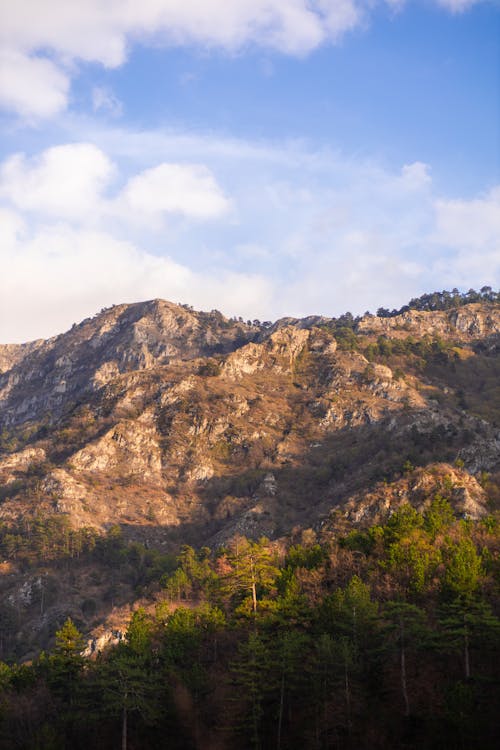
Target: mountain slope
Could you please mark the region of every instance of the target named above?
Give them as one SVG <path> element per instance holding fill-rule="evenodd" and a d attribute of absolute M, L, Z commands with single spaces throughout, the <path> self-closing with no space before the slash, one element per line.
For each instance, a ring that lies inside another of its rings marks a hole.
<path fill-rule="evenodd" d="M 431 312 L 411 311 L 389 318 L 366 316 L 347 329 L 325 318 L 286 319 L 267 329 L 224 318 L 219 312 L 199 313 L 158 299 L 151 302 L 113 307 L 48 342 L 36 342 L 21 357 L 14 351 L 11 366 L 0 377 L 0 399 L 4 449 L 0 461 L 3 498 L 0 517 L 6 519 L 43 512 L 68 514 L 73 524 L 105 529 L 117 521 L 139 536 L 166 541 L 184 536 L 200 542 L 233 533 L 280 535 L 297 524 L 312 525 L 354 495 L 399 475 L 406 460 L 420 465 L 456 460 L 475 473 L 498 469 L 498 340 L 500 317 L 498 305 L 477 302 L 454 310 Z"/>
<path fill-rule="evenodd" d="M 51 340 L 0 348 L 0 546 L 0 601 L 0 652 L 28 659 L 47 643 L 69 614 L 87 631 L 108 638 L 127 623 L 133 603 L 143 595 L 152 574 L 158 579 L 181 544 L 220 546 L 238 535 L 296 538 L 302 528 L 336 535 L 384 521 L 407 502 L 423 512 L 436 497 L 447 499 L 458 516 L 480 518 L 499 505 L 500 495 L 500 417 L 499 306 L 489 301 L 464 305 L 457 310 L 429 311 L 411 310 L 390 317 L 281 319 L 272 325 L 251 324 L 157 300 L 105 310 Z"/>

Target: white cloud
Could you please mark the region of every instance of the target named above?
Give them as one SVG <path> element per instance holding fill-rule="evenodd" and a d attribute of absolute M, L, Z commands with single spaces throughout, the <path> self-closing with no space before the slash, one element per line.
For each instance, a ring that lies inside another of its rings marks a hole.
<path fill-rule="evenodd" d="M 422 162 L 415 162 L 407 165 L 404 165 L 401 171 L 403 181 L 406 186 L 411 189 L 420 189 L 431 184 L 432 179 L 430 175 L 430 166 Z"/>
<path fill-rule="evenodd" d="M 93 111 L 96 112 L 103 111 L 108 113 L 115 117 L 117 117 L 121 115 L 123 111 L 123 106 L 120 100 L 115 96 L 111 90 L 103 86 L 97 86 L 92 89 L 92 103 Z"/>
<path fill-rule="evenodd" d="M 392 246 L 387 244 L 386 237 L 353 232 L 342 238 L 342 243 L 335 253 L 323 254 L 312 264 L 303 268 L 302 274 L 287 287 L 281 290 L 281 305 L 287 309 L 288 314 L 303 315 L 314 313 L 338 314 L 348 311 L 359 314 L 367 310 L 375 311 L 380 306 L 398 307 L 407 302 L 421 288 L 424 270 L 421 264 L 407 259 Z"/>
<path fill-rule="evenodd" d="M 304 55 L 326 43 L 334 43 L 345 34 L 364 23 L 377 5 L 401 6 L 403 0 L 262 0 L 88 0 L 82 2 L 69 2 L 65 0 L 18 0 L 2 3 L 0 9 L 0 47 L 7 51 L 1 64 L 4 72 L 0 80 L 0 106 L 27 117 L 50 117 L 61 111 L 68 103 L 69 76 L 76 73 L 78 61 L 94 62 L 109 68 L 119 67 L 126 61 L 128 49 L 136 43 L 170 46 L 191 45 L 235 51 L 250 45 L 258 45 L 291 55 Z M 481 0 L 434 0 L 452 12 L 462 11 Z"/>
<path fill-rule="evenodd" d="M 435 206 L 435 227 L 432 240 L 436 245 L 446 248 L 448 252 L 437 256 L 433 265 L 433 273 L 449 278 L 452 286 L 480 288 L 484 283 L 498 288 L 500 280 L 500 186 L 496 186 L 485 195 L 472 200 L 437 200 Z"/>
<path fill-rule="evenodd" d="M 250 43 L 270 47 L 286 53 L 301 54 L 309 52 L 321 44 L 333 40 L 362 23 L 368 13 L 378 5 L 400 6 L 403 0 L 376 0 L 367 3 L 363 0 L 229 0 L 121 0 L 86 0 L 82 2 L 68 2 L 64 0 L 17 0 L 17 3 L 4 3 L 1 10 L 0 41 L 24 50 L 50 49 L 62 59 L 76 59 L 99 62 L 108 67 L 117 67 L 125 62 L 128 45 L 135 41 L 180 45 L 194 43 L 233 50 Z M 451 11 L 463 10 L 483 0 L 433 0 Z"/>
<path fill-rule="evenodd" d="M 0 276 L 0 342 L 17 342 L 56 334 L 110 304 L 162 297 L 180 302 L 189 301 L 207 309 L 220 308 L 238 311 L 250 316 L 256 298 L 272 297 L 270 281 L 255 274 L 227 272 L 208 275 L 196 272 L 168 257 L 157 257 L 124 240 L 118 240 L 107 233 L 75 229 L 63 223 L 42 228 L 31 238 L 15 237 L 11 217 L 0 214 L 0 236 L 10 236 L 9 242 L 2 242 L 0 249 L 0 263 L 10 271 Z"/>
<path fill-rule="evenodd" d="M 135 24 L 131 18 L 130 9 L 136 8 L 143 16 L 148 14 L 157 3 L 153 0 L 131 1 L 125 3 L 114 0 L 85 0 L 85 2 L 69 2 L 65 0 L 16 0 L 15 3 L 2 3 L 0 19 L 0 42 L 2 46 L 9 45 L 25 51 L 44 49 L 50 50 L 63 61 L 71 59 L 99 62 L 108 67 L 116 67 L 125 61 L 126 31 L 131 30 Z"/>
<path fill-rule="evenodd" d="M 233 50 L 249 43 L 255 43 L 293 54 L 308 52 L 330 37 L 335 37 L 354 26 L 359 20 L 363 4 L 357 0 L 207 0 L 132 0 L 126 2 L 87 0 L 82 3 L 69 3 L 65 0 L 19 0 L 14 4 L 6 4 L 2 11 L 2 37 L 24 49 L 50 48 L 59 56 L 98 62 L 111 67 L 121 65 L 125 60 L 127 43 L 132 40 L 148 41 L 152 38 L 161 43 L 175 45 L 194 43 Z"/>
<path fill-rule="evenodd" d="M 485 196 L 471 200 L 438 200 L 435 205 L 436 213 L 436 222 L 435 241 L 447 246 L 476 251 L 486 247 L 496 251 L 500 255 L 500 186 L 494 188 Z"/>
<path fill-rule="evenodd" d="M 326 150 L 314 151 L 297 142 L 281 145 L 156 131 L 131 133 L 117 129 L 93 130 L 92 143 L 56 147 L 35 158 L 12 157 L 3 164 L 1 184 L 7 210 L 2 214 L 3 236 L 0 245 L 0 274 L 1 342 L 53 334 L 108 304 L 160 297 L 250 318 L 270 319 L 288 315 L 359 313 L 368 308 L 400 306 L 418 294 L 438 288 L 496 286 L 499 280 L 500 218 L 500 187 L 469 201 L 437 196 L 428 165 L 416 162 L 393 169 Z M 90 168 L 82 187 L 64 196 L 64 179 L 55 179 L 51 156 L 55 151 L 65 165 L 78 145 L 91 149 L 88 158 L 73 162 L 83 171 L 93 163 L 104 165 L 102 171 Z M 99 205 L 82 209 L 79 196 L 92 192 Z M 114 183 L 105 181 L 108 174 L 116 174 Z M 225 218 L 219 222 L 199 219 Z M 162 163 L 151 168 L 154 158 Z M 90 223 L 89 212 L 98 219 Z"/>
<path fill-rule="evenodd" d="M 330 0 L 318 0 L 318 7 L 323 16 L 326 32 L 331 39 L 335 40 L 341 36 L 347 31 L 352 30 L 362 22 L 364 18 L 364 4 L 350 0 L 339 0 L 333 4 Z"/>
<path fill-rule="evenodd" d="M 39 118 L 50 117 L 57 114 L 66 108 L 68 99 L 69 83 L 69 78 L 62 70 L 51 61 L 43 57 L 35 57 L 27 55 L 15 50 L 5 48 L 0 51 L 0 107 L 14 112 L 28 119 L 32 117 Z"/>
<path fill-rule="evenodd" d="M 147 221 L 151 216 L 167 213 L 178 213 L 194 219 L 207 219 L 220 217 L 228 211 L 230 204 L 210 171 L 204 165 L 190 164 L 163 163 L 155 167 L 146 170 L 130 179 L 118 200 L 119 211 L 124 211 L 126 215 L 135 214 L 138 218 L 145 217 Z"/>
<path fill-rule="evenodd" d="M 0 246 L 6 247 L 13 246 L 21 236 L 25 228 L 25 224 L 21 217 L 13 211 L 5 208 L 0 207 Z"/>
<path fill-rule="evenodd" d="M 78 143 L 51 147 L 37 157 L 29 159 L 23 154 L 16 154 L 7 159 L 0 167 L 0 196 L 9 201 L 18 208 L 60 218 L 88 217 L 99 212 L 101 193 L 110 181 L 113 174 L 113 165 L 109 158 L 95 145 L 87 143 Z"/>
<path fill-rule="evenodd" d="M 228 212 L 230 203 L 210 170 L 202 164 L 162 163 L 130 177 L 123 189 L 114 196 L 107 195 L 107 190 L 118 170 L 112 160 L 96 145 L 89 143 L 72 143 L 53 147 L 30 159 L 21 153 L 10 156 L 0 166 L 0 198 L 24 212 L 33 212 L 46 219 L 69 219 L 96 224 L 107 218 L 118 218 L 122 224 L 140 224 L 158 221 L 166 214 L 180 215 L 190 219 L 203 220 L 220 218 Z"/>
<path fill-rule="evenodd" d="M 486 0 L 436 0 L 438 5 L 453 13 L 460 13 L 465 11 L 475 5 L 485 1 Z"/>

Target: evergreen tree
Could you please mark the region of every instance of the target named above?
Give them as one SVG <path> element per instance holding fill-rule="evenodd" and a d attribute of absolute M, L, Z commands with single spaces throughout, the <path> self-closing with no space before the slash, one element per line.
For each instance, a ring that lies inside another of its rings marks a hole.
<path fill-rule="evenodd" d="M 239 702 L 242 702 L 241 714 L 236 728 L 244 732 L 249 732 L 251 745 L 256 750 L 262 750 L 262 728 L 266 699 L 273 687 L 270 679 L 273 657 L 264 639 L 256 630 L 249 633 L 247 641 L 240 644 L 238 651 L 238 657 L 231 666 L 231 672 L 234 683 L 238 690 Z"/>
<path fill-rule="evenodd" d="M 257 543 L 240 536 L 233 544 L 229 560 L 232 567 L 226 576 L 226 585 L 230 593 L 241 592 L 251 596 L 253 614 L 257 614 L 258 596 L 262 590 L 269 590 L 275 583 L 279 572 L 275 555 L 272 550 L 268 539 L 262 538 Z"/>
<path fill-rule="evenodd" d="M 466 600 L 471 598 L 477 589 L 480 583 L 480 578 L 483 572 L 482 562 L 471 539 L 467 537 L 463 537 L 458 543 L 449 547 L 447 552 L 447 556 L 443 587 L 445 593 L 450 593 L 454 596 L 460 597 Z"/>
<path fill-rule="evenodd" d="M 410 695 L 408 680 L 408 653 L 414 653 L 425 646 L 428 633 L 425 622 L 425 614 L 421 609 L 414 605 L 402 601 L 386 602 L 383 611 L 383 619 L 388 637 L 386 641 L 387 646 L 395 648 L 398 655 L 400 687 L 404 706 L 404 717 L 409 717 L 411 712 Z"/>
<path fill-rule="evenodd" d="M 129 724 L 131 715 L 137 715 L 146 723 L 155 721 L 160 715 L 159 705 L 161 690 L 158 669 L 153 657 L 151 643 L 152 627 L 151 623 L 143 610 L 138 610 L 133 616 L 127 632 L 126 641 L 120 643 L 99 663 L 96 675 L 96 687 L 99 692 L 101 702 L 99 710 L 103 716 L 120 718 L 121 732 L 121 749 L 127 750 L 128 746 Z"/>

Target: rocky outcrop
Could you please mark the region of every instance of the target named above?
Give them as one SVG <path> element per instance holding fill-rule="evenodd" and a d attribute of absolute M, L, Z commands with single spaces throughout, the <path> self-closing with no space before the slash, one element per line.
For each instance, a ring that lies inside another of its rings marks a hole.
<path fill-rule="evenodd" d="M 144 481 L 161 481 L 162 455 L 158 442 L 158 435 L 153 427 L 141 421 L 128 420 L 119 423 L 97 440 L 71 456 L 69 460 L 72 469 L 78 472 L 115 472 L 123 476 L 138 474 Z"/>
<path fill-rule="evenodd" d="M 459 457 L 463 462 L 468 471 L 474 474 L 478 474 L 482 471 L 488 471 L 495 470 L 498 466 L 500 454 L 500 432 L 496 432 L 492 431 L 488 424 L 486 427 L 486 432 L 491 434 L 485 436 L 481 435 L 474 440 L 473 444 L 463 448 L 459 453 Z"/>
<path fill-rule="evenodd" d="M 4 373 L 10 370 L 27 356 L 45 343 L 43 339 L 39 339 L 32 342 L 20 344 L 0 344 L 0 374 Z"/>
<path fill-rule="evenodd" d="M 88 639 L 86 648 L 82 652 L 82 656 L 88 658 L 95 658 L 109 648 L 116 645 L 125 639 L 125 633 L 119 629 L 114 629 L 112 630 L 108 630 L 92 636 L 92 638 Z"/>
<path fill-rule="evenodd" d="M 291 327 L 282 327 L 270 335 L 268 339 L 262 343 L 256 344 L 250 344 L 229 355 L 222 368 L 222 377 L 235 378 L 253 374 L 257 371 L 267 369 L 276 373 L 290 372 L 297 358 L 304 349 L 311 335 L 309 330 Z"/>
<path fill-rule="evenodd" d="M 457 514 L 464 518 L 479 519 L 487 514 L 487 497 L 484 490 L 475 478 L 465 471 L 446 464 L 438 464 L 433 466 L 409 471 L 406 476 L 390 484 L 380 483 L 372 491 L 354 495 L 345 504 L 343 512 L 346 519 L 354 523 L 364 525 L 371 525 L 377 523 L 384 523 L 390 515 L 407 503 L 419 511 L 423 512 L 427 509 L 436 495 L 448 497 L 451 505 Z"/>
<path fill-rule="evenodd" d="M 357 325 L 357 332 L 367 334 L 384 335 L 397 338 L 402 338 L 412 334 L 421 337 L 425 335 L 438 336 L 460 340 L 468 340 L 488 337 L 500 333 L 500 308 L 482 303 L 474 303 L 455 309 L 434 312 L 411 310 L 392 317 L 377 317 L 372 315 L 363 317 Z"/>
<path fill-rule="evenodd" d="M 272 333 L 284 327 L 294 327 L 300 329 L 309 329 L 323 325 L 328 325 L 333 320 L 324 316 L 311 315 L 304 318 L 284 317 L 277 320 L 268 330 Z"/>
<path fill-rule="evenodd" d="M 19 474 L 24 474 L 32 469 L 34 472 L 46 459 L 46 453 L 44 449 L 40 447 L 30 447 L 21 451 L 15 452 L 0 459 L 0 475 L 1 481 L 5 484 L 14 481 Z"/>

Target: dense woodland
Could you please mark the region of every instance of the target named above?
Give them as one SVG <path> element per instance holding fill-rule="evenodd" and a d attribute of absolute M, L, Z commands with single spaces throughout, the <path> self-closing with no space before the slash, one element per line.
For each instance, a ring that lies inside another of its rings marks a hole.
<path fill-rule="evenodd" d="M 117 528 L 100 538 L 88 531 L 72 532 L 64 523 L 39 520 L 28 534 L 2 534 L 2 553 L 19 558 L 25 566 L 44 558 L 77 565 L 93 559 L 129 578 L 135 569 L 137 592 L 148 593 L 152 605 L 137 609 L 120 644 L 85 659 L 81 654 L 85 644 L 78 622 L 68 619 L 56 632 L 54 646 L 28 664 L 0 663 L 0 745 L 4 750 L 78 748 L 286 748 L 442 748 L 446 750 L 495 747 L 499 691 L 498 648 L 500 641 L 498 527 L 494 514 L 480 521 L 455 518 L 444 485 L 423 515 L 405 505 L 383 525 L 360 530 L 297 531 L 285 541 L 234 539 L 229 546 L 215 550 L 183 547 L 176 559 L 125 541 Z"/>

